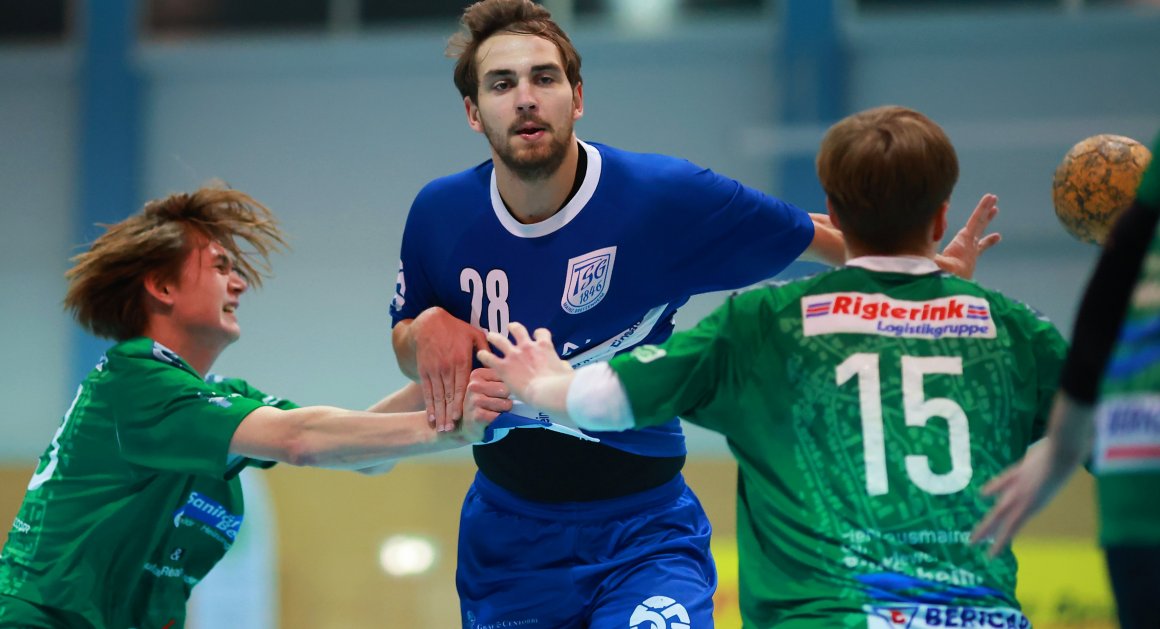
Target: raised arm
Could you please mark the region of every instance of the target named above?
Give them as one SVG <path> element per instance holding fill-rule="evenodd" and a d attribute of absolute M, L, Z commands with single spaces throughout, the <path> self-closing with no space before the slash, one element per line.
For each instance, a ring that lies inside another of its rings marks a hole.
<path fill-rule="evenodd" d="M 998 214 L 997 196 L 993 194 L 985 194 L 973 210 L 966 223 L 956 234 L 951 241 L 935 259 L 936 263 L 947 272 L 969 280 L 973 277 L 978 258 L 985 251 L 1001 241 L 1001 235 L 997 233 L 985 234 L 991 220 Z"/>

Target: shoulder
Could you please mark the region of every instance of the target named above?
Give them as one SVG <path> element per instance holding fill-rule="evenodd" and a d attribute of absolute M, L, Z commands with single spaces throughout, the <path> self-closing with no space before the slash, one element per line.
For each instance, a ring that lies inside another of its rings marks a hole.
<path fill-rule="evenodd" d="M 178 355 L 163 345 L 147 338 L 138 338 L 117 344 L 108 351 L 87 380 L 98 387 L 102 396 L 109 395 L 120 401 L 134 400 L 141 401 L 163 398 L 178 390 L 209 389 L 201 377 Z"/>
<path fill-rule="evenodd" d="M 492 167 L 492 161 L 488 160 L 472 168 L 456 173 L 435 179 L 425 185 L 416 196 L 412 208 L 413 213 L 416 209 L 421 209 L 434 205 L 443 205 L 450 202 L 461 202 L 465 197 L 476 198 L 482 193 L 486 199 L 489 190 Z"/>
<path fill-rule="evenodd" d="M 973 281 L 951 276 L 956 281 L 962 284 L 971 286 L 991 303 L 993 315 L 1006 316 L 1021 320 L 1037 320 L 1051 324 L 1044 314 L 1033 306 L 1018 299 L 1013 298 L 997 290 L 983 286 Z"/>
<path fill-rule="evenodd" d="M 956 281 L 975 287 L 991 306 L 991 317 L 1009 327 L 1024 330 L 1026 335 L 1031 336 L 1046 334 L 1053 338 L 1058 337 L 1062 343 L 1062 336 L 1055 324 L 1041 311 L 1035 307 L 1025 302 L 1008 296 L 994 289 L 984 287 L 972 281 L 955 277 Z"/>
<path fill-rule="evenodd" d="M 667 155 L 652 153 L 639 153 L 616 148 L 601 143 L 587 142 L 600 153 L 602 164 L 602 171 L 610 176 L 627 178 L 636 181 L 661 181 L 676 184 L 687 181 L 689 176 L 710 171 L 687 160 Z"/>
<path fill-rule="evenodd" d="M 246 381 L 240 378 L 229 377 L 214 373 L 210 373 L 205 378 L 206 384 L 223 393 L 236 393 L 245 397 L 249 397 L 257 390 Z"/>
<path fill-rule="evenodd" d="M 800 314 L 797 306 L 802 297 L 812 293 L 825 290 L 826 282 L 842 275 L 848 269 L 834 268 L 796 278 L 785 280 L 769 280 L 746 292 L 750 292 L 763 295 L 775 315 L 790 310 Z"/>
<path fill-rule="evenodd" d="M 812 292 L 830 275 L 837 271 L 827 270 L 819 273 L 789 280 L 771 280 L 733 293 L 729 299 L 729 304 L 735 315 L 753 318 L 766 323 L 778 320 L 788 316 L 800 316 L 801 312 L 799 303 L 802 297 Z"/>
<path fill-rule="evenodd" d="M 119 343 L 108 350 L 103 360 L 104 371 L 144 374 L 160 373 L 197 378 L 195 374 L 180 356 L 160 343 L 146 337 L 140 337 Z"/>
<path fill-rule="evenodd" d="M 273 406 L 285 409 L 298 407 L 295 403 L 280 397 L 268 394 L 256 388 L 247 381 L 240 378 L 229 377 L 214 373 L 210 373 L 205 377 L 205 382 L 216 394 L 227 396 L 237 395 L 252 400 L 258 401 L 265 405 Z"/>

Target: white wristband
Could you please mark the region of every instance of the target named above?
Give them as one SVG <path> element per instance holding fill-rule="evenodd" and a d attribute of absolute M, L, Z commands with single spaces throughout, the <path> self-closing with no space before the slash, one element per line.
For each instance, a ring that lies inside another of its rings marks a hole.
<path fill-rule="evenodd" d="M 587 430 L 604 431 L 623 431 L 634 427 L 634 419 L 627 395 L 617 375 L 606 362 L 585 365 L 576 371 L 573 381 L 569 387 L 566 401 L 568 414 L 577 426 Z"/>

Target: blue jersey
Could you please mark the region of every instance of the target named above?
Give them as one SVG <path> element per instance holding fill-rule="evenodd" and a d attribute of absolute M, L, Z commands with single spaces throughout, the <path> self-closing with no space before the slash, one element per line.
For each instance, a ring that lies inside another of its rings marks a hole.
<path fill-rule="evenodd" d="M 813 239 L 813 224 L 805 211 L 684 160 L 659 155 L 631 153 L 601 144 L 580 142 L 588 163 L 579 189 L 560 211 L 542 222 L 526 225 L 514 220 L 499 195 L 492 162 L 431 182 L 416 196 L 406 224 L 396 294 L 391 307 L 393 322 L 414 318 L 425 309 L 436 305 L 474 326 L 506 335 L 510 321 L 550 329 L 559 355 L 576 366 L 608 358 L 639 344 L 661 342 L 672 333 L 674 312 L 694 294 L 741 287 L 775 275 L 800 255 Z M 606 445 L 638 455 L 661 457 L 684 455 L 686 445 L 676 418 L 662 425 L 638 431 L 586 433 Z"/>

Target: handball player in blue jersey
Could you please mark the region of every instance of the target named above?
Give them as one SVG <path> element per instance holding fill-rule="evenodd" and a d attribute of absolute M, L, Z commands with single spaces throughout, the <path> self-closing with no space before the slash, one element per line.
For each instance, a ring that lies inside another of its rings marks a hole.
<path fill-rule="evenodd" d="M 464 100 L 468 125 L 488 138 L 492 158 L 477 167 L 430 182 L 414 200 L 405 228 L 396 293 L 392 306 L 393 344 L 402 370 L 422 384 L 429 419 L 442 431 L 459 421 L 476 350 L 486 348 L 485 331 L 506 334 L 510 320 L 553 330 L 560 356 L 576 366 L 603 360 L 642 343 L 657 344 L 672 334 L 674 312 L 695 294 L 744 286 L 775 275 L 800 256 L 837 265 L 845 258 L 843 237 L 824 219 L 683 160 L 660 155 L 637 154 L 576 138 L 573 127 L 584 111 L 579 55 L 547 10 L 528 0 L 485 0 L 468 7 L 450 49 L 457 60 L 453 79 Z M 680 475 L 687 452 L 678 419 L 644 430 L 615 433 L 587 432 L 554 423 L 548 414 L 513 400 L 513 409 L 492 422 L 486 442 L 473 448 L 479 470 L 462 509 L 456 580 L 464 627 L 711 627 L 716 575 L 709 549 L 710 526 L 700 504 Z M 944 269 L 969 277 L 979 253 L 998 240 L 982 233 L 997 210 L 994 197 L 988 194 L 939 260 Z"/>

